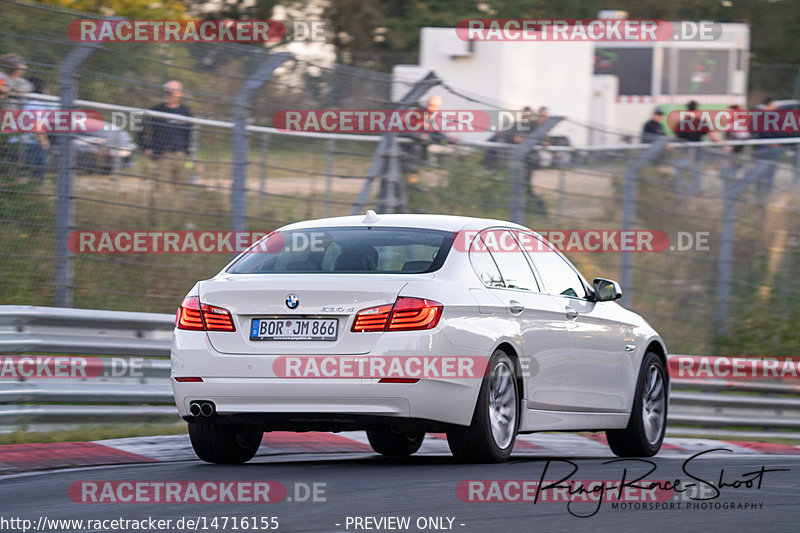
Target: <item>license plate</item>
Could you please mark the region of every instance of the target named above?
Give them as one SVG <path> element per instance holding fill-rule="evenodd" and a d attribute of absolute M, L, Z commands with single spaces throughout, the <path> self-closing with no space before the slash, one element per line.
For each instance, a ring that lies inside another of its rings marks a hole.
<path fill-rule="evenodd" d="M 255 341 L 331 341 L 336 340 L 338 331 L 338 319 L 307 318 L 290 318 L 251 319 L 250 340 Z"/>

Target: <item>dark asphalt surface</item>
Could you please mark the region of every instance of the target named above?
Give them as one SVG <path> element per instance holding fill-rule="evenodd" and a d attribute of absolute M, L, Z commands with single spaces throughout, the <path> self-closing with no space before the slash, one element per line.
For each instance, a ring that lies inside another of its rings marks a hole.
<path fill-rule="evenodd" d="M 278 531 L 291 532 L 378 531 L 441 531 L 435 527 L 417 528 L 417 520 L 432 517 L 452 517 L 452 530 L 461 532 L 620 531 L 797 531 L 800 525 L 800 456 L 736 455 L 716 452 L 686 461 L 689 456 L 665 456 L 652 459 L 657 469 L 645 479 L 693 481 L 682 469 L 703 480 L 718 485 L 721 474 L 724 484 L 751 479 L 750 485 L 721 487 L 719 496 L 704 502 L 673 499 L 674 509 L 613 509 L 611 503 L 583 503 L 569 508 L 565 502 L 472 503 L 460 501 L 455 490 L 461 480 L 539 480 L 547 466 L 546 479 L 559 479 L 573 468 L 563 460 L 572 460 L 578 468 L 572 480 L 619 480 L 626 465 L 629 480 L 651 468 L 643 463 L 634 462 L 603 464 L 614 457 L 550 458 L 514 454 L 508 463 L 497 465 L 459 465 L 447 456 L 421 456 L 400 460 L 365 454 L 311 454 L 259 457 L 244 466 L 215 466 L 196 461 L 86 468 L 0 477 L 0 518 L 28 518 L 36 524 L 42 515 L 52 519 L 153 518 L 207 517 L 207 530 L 199 526 L 198 531 L 236 531 L 229 520 L 228 528 L 222 529 L 221 517 L 278 517 Z M 68 491 L 74 481 L 207 481 L 278 481 L 286 485 L 292 498 L 296 483 L 324 483 L 325 501 L 287 501 L 265 504 L 194 504 L 136 503 L 90 504 L 73 502 Z M 346 520 L 350 517 L 410 516 L 410 526 L 406 529 L 356 528 Z M 699 486 L 689 489 L 682 497 L 715 495 L 708 482 L 694 481 Z M 729 509 L 734 504 L 754 504 L 756 509 Z M 757 484 L 761 468 L 789 470 L 762 473 Z M 218 516 L 218 527 L 214 530 L 209 521 Z M 581 518 L 571 515 L 593 513 L 593 517 Z M 45 531 L 77 531 L 73 528 Z M 166 531 L 188 531 L 172 527 Z M 6 525 L 1 531 L 15 531 Z"/>

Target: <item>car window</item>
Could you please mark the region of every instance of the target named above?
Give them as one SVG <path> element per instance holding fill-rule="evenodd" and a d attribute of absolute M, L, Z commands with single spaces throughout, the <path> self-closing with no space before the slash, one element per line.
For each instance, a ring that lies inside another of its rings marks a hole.
<path fill-rule="evenodd" d="M 415 273 L 433 272 L 441 267 L 449 251 L 453 238 L 452 232 L 414 228 L 331 227 L 290 231 L 274 232 L 252 247 L 229 268 L 228 272 L 237 274 L 268 273 Z"/>
<path fill-rule="evenodd" d="M 537 239 L 534 246 L 526 246 L 527 252 L 533 263 L 548 293 L 554 295 L 576 298 L 586 298 L 586 290 L 580 277 L 570 264 L 548 244 Z"/>
<path fill-rule="evenodd" d="M 485 243 L 481 243 L 479 235 L 471 243 L 469 259 L 474 271 L 485 286 L 490 287 L 505 287 L 503 279 L 492 255 L 486 250 Z"/>
<path fill-rule="evenodd" d="M 483 246 L 483 251 L 475 251 L 476 254 L 486 254 L 493 258 L 501 275 L 506 288 L 534 291 L 540 291 L 540 287 L 530 266 L 512 233 L 507 230 L 494 229 L 482 233 L 480 242 Z"/>

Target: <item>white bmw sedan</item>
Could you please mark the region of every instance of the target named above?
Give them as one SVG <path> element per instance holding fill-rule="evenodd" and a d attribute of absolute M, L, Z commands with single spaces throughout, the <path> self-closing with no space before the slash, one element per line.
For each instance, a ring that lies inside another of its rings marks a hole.
<path fill-rule="evenodd" d="M 658 452 L 664 436 L 669 386 L 664 342 L 643 318 L 615 303 L 622 293 L 616 282 L 598 278 L 590 285 L 562 254 L 532 230 L 505 221 L 438 215 L 378 215 L 369 211 L 366 216 L 332 218 L 290 224 L 262 238 L 211 279 L 196 283 L 178 308 L 171 352 L 173 389 L 178 411 L 186 421 L 197 457 L 213 463 L 244 463 L 255 455 L 264 431 L 324 431 L 365 430 L 376 453 L 407 456 L 419 450 L 425 432 L 445 432 L 453 456 L 463 462 L 502 462 L 510 456 L 517 434 L 551 430 L 605 430 L 612 451 L 619 456 L 651 456 Z"/>

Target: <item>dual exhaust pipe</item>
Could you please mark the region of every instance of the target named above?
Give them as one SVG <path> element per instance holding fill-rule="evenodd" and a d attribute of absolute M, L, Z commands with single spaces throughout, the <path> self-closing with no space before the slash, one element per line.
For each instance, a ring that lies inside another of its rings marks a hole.
<path fill-rule="evenodd" d="M 215 414 L 216 410 L 214 403 L 209 401 L 193 401 L 190 403 L 189 410 L 191 415 L 196 418 L 201 416 L 204 417 L 209 417 Z"/>

